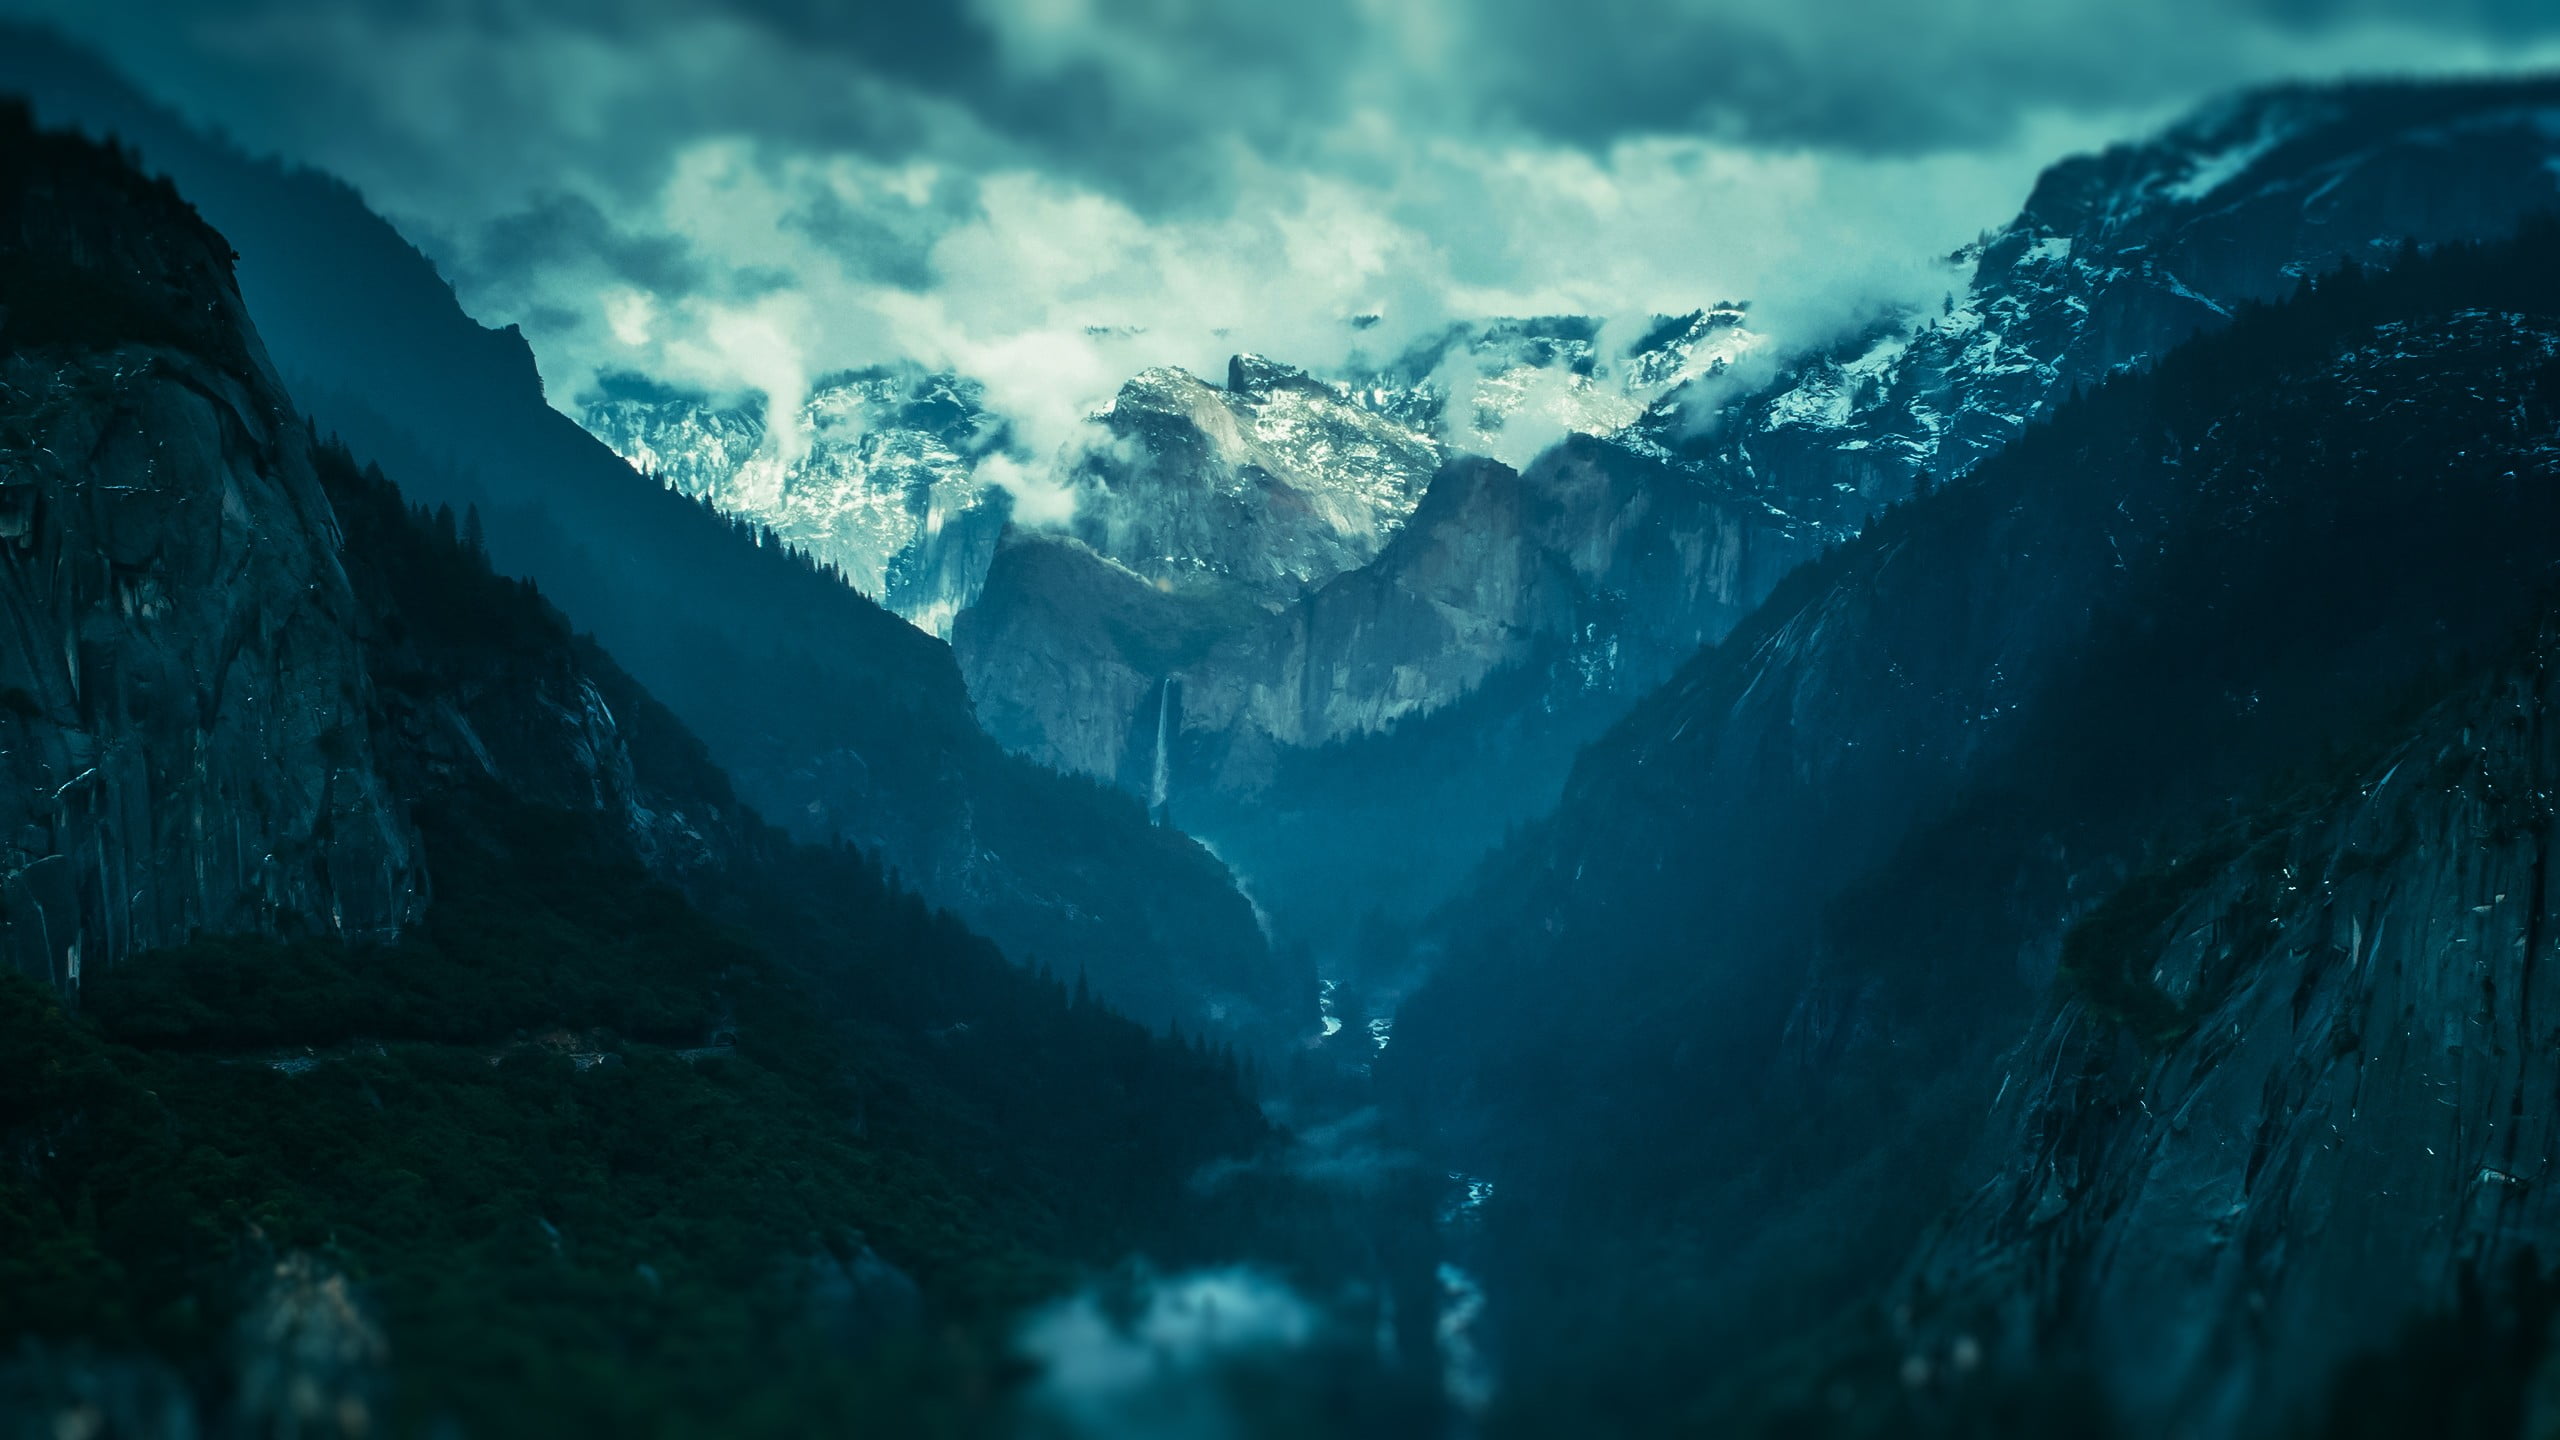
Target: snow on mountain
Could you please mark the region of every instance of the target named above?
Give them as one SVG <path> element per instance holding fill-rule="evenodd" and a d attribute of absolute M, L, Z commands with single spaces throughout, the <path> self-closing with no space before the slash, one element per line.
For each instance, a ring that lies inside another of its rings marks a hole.
<path fill-rule="evenodd" d="M 1323 377 L 1253 354 L 1235 356 L 1222 386 L 1167 366 L 1140 373 L 1093 419 L 1101 434 L 1068 464 L 1078 509 L 1069 529 L 1104 555 L 1152 578 L 1223 575 L 1279 595 L 1368 562 L 1413 512 L 1438 465 L 1451 453 L 1488 454 L 1521 466 L 1562 436 L 1621 434 L 1680 384 L 1719 373 L 1762 342 L 1736 304 L 1664 318 L 1627 350 L 1608 347 L 1601 320 L 1578 316 L 1503 319 L 1454 328 L 1384 365 L 1354 364 Z M 773 435 L 762 395 L 723 399 L 631 375 L 609 376 L 582 400 L 582 423 L 637 467 L 728 512 L 751 518 L 841 570 L 853 585 L 938 636 L 976 595 L 1008 512 L 1002 491 L 977 477 L 978 460 L 1003 447 L 1003 428 L 972 380 L 902 365 L 841 374 L 820 381 L 796 416 L 797 434 Z"/>
<path fill-rule="evenodd" d="M 1169 366 L 1148 370 L 1128 382 L 1095 421 L 1110 439 L 1088 450 L 1071 478 L 1077 501 L 1071 532 L 1099 553 L 1163 585 L 1210 575 L 1239 582 L 1277 602 L 1373 558 L 1413 512 L 1442 459 L 1442 446 L 1429 435 L 1387 414 L 1358 406 L 1336 387 L 1261 356 L 1241 355 L 1231 360 L 1223 388 Z"/>
<path fill-rule="evenodd" d="M 1677 391 L 1617 438 L 1832 536 L 1853 530 L 1874 510 L 1920 484 L 1965 473 L 2076 388 L 2149 361 L 2249 304 L 2281 299 L 2307 277 L 2349 262 L 2387 261 L 2400 245 L 2500 236 L 2560 196 L 2560 84 L 2532 81 L 2269 89 L 2211 107 L 2153 139 L 2067 160 L 2046 171 L 2018 217 L 1950 258 L 1971 273 L 1937 313 L 1900 317 L 1797 361 L 1764 391 L 1735 399 Z"/>
<path fill-rule="evenodd" d="M 634 376 L 609 377 L 584 401 L 582 423 L 624 458 L 678 490 L 764 524 L 780 539 L 836 566 L 851 584 L 929 632 L 947 635 L 952 618 L 975 594 L 1008 511 L 1005 494 L 976 476 L 977 459 L 1002 443 L 1002 424 L 984 410 L 978 386 L 961 378 L 899 366 L 839 374 L 821 379 L 799 411 L 795 436 L 772 435 L 761 395 L 730 404 Z"/>
<path fill-rule="evenodd" d="M 1569 434 L 1612 436 L 1632 426 L 1661 396 L 1690 381 L 1717 375 L 1767 339 L 1745 326 L 1746 307 L 1730 302 L 1678 316 L 1659 317 L 1648 332 L 1623 351 L 1610 347 L 1601 319 L 1574 315 L 1503 319 L 1452 328 L 1383 366 L 1355 371 L 1337 384 L 1347 399 L 1431 433 L 1454 452 L 1488 455 L 1522 468 L 1547 446 Z"/>

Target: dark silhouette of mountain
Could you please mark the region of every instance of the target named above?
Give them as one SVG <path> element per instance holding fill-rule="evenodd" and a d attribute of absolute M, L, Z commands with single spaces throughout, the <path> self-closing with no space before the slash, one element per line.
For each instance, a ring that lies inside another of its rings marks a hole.
<path fill-rule="evenodd" d="M 980 731 L 948 649 L 754 530 L 642 477 L 546 401 L 528 348 L 514 329 L 488 330 L 466 315 L 432 265 L 344 184 L 317 172 L 249 158 L 150 104 L 89 56 L 41 32 L 12 26 L 0 48 L 0 91 L 28 94 L 41 120 L 120 137 L 150 170 L 168 173 L 238 251 L 238 282 L 285 383 L 318 424 L 390 467 L 416 499 L 481 513 L 489 555 L 499 570 L 528 577 L 699 734 L 750 804 L 805 838 L 849 841 L 878 854 L 905 879 L 1025 960 L 1088 974 L 1100 992 L 1151 1022 L 1224 1029 L 1272 1046 L 1313 1014 L 1312 978 L 1281 970 L 1222 864 L 1177 831 L 1153 825 L 1129 797 L 1008 755 Z"/>

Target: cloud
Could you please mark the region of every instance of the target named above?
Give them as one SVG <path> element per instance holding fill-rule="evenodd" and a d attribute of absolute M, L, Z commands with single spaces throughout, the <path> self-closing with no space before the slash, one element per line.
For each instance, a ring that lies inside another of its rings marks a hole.
<path fill-rule="evenodd" d="M 810 376 L 902 359 L 977 375 L 1020 446 L 1004 478 L 1037 508 L 1080 424 L 1137 369 L 1171 363 L 1215 376 L 1228 353 L 1250 349 L 1315 369 L 1387 356 L 1460 320 L 1571 312 L 1603 316 L 1615 336 L 1720 299 L 1751 301 L 1753 326 L 1782 345 L 1813 344 L 1889 305 L 1931 302 L 1953 279 L 1935 259 L 2013 211 L 2039 167 L 2060 153 L 2145 129 L 2208 92 L 2256 80 L 2359 69 L 2468 69 L 2550 56 L 2560 11 L 2521 0 L 2156 0 L 1976 0 L 1932 7 L 1863 0 L 1317 0 L 1286 6 L 1147 0 L 972 0 L 885 7 L 801 0 L 0 0 L 92 40 L 156 91 L 249 141 L 346 174 L 432 254 L 484 321 L 524 323 L 553 394 L 573 402 L 604 371 L 635 370 L 732 395 L 755 389 L 787 420 Z M 1486 444 L 1516 455 L 1538 428 L 1525 419 Z"/>
<path fill-rule="evenodd" d="M 544 258 L 508 223 L 503 248 L 464 242 L 455 269 L 481 313 L 531 314 L 538 306 L 571 322 L 529 330 L 555 394 L 577 396 L 602 372 L 638 370 L 714 390 L 762 390 L 779 418 L 796 414 L 799 396 L 774 384 L 900 359 L 976 377 L 1020 448 L 1000 478 L 1036 511 L 1055 494 L 1058 459 L 1091 440 L 1078 432 L 1132 373 L 1163 363 L 1218 377 L 1229 354 L 1252 350 L 1320 370 L 1387 358 L 1457 322 L 1501 315 L 1580 313 L 1610 317 L 1609 336 L 1631 338 L 1661 315 L 1735 296 L 1752 298 L 1756 323 L 1814 340 L 1885 305 L 1932 301 L 1952 278 L 1936 259 L 2013 204 L 2052 145 L 2041 132 L 2021 146 L 1932 162 L 1763 152 L 1695 138 L 1625 141 L 1603 156 L 1562 149 L 1514 151 L 1449 141 L 1377 156 L 1367 173 L 1275 166 L 1246 149 L 1230 157 L 1235 204 L 1221 210 L 1152 215 L 1119 195 L 1030 167 L 968 173 L 926 161 L 812 155 L 745 140 L 704 141 L 678 152 L 661 187 L 614 217 L 614 234 L 650 234 L 697 271 L 690 282 L 648 287 L 624 250 L 606 244 Z M 1504 430 L 1500 451 L 1535 450 L 1538 405 Z"/>
<path fill-rule="evenodd" d="M 1028 1398 L 1038 1431 L 1120 1440 L 1212 1440 L 1241 1431 L 1223 1382 L 1228 1368 L 1302 1351 L 1319 1337 L 1323 1322 L 1319 1309 L 1277 1278 L 1247 1266 L 1156 1277 L 1143 1272 L 1117 1294 L 1092 1287 L 1033 1313 L 1018 1335 L 1019 1348 L 1042 1372 Z"/>
<path fill-rule="evenodd" d="M 12 0 L 102 44 L 158 88 L 266 143 L 352 171 L 426 167 L 450 183 L 493 165 L 497 184 L 578 164 L 641 178 L 683 139 L 724 134 L 875 157 L 1009 158 L 1163 208 L 1228 202 L 1226 148 L 1238 143 L 1285 167 L 1322 167 L 1361 116 L 1384 116 L 1410 144 L 1453 135 L 1568 144 L 1598 154 L 1626 138 L 1694 134 L 1751 144 L 1902 154 L 1997 143 L 2044 111 L 2160 111 L 2219 89 L 2307 71 L 2467 67 L 2516 62 L 2560 34 L 2560 15 L 2538 0 L 1985 0 L 1931 7 L 1872 0 L 1324 0 L 1281 6 L 1177 0 L 923 0 L 896 6 L 767 0 Z"/>
<path fill-rule="evenodd" d="M 593 201 L 583 196 L 553 192 L 536 196 L 525 208 L 505 216 L 480 230 L 473 258 L 478 269 L 504 283 L 504 277 L 528 274 L 591 262 L 645 293 L 686 293 L 700 287 L 706 279 L 682 238 L 662 233 L 633 233 L 615 225 Z"/>
<path fill-rule="evenodd" d="M 1075 515 L 1077 494 L 1066 478 L 1067 466 L 1029 462 L 1001 453 L 982 458 L 973 473 L 979 481 L 1007 492 L 1013 502 L 1009 517 L 1016 523 L 1033 528 L 1053 528 L 1065 525 Z"/>
<path fill-rule="evenodd" d="M 1972 0 L 1960 5 L 1806 3 L 1802 0 L 1595 0 L 1565 8 L 1528 0 L 1495 0 L 1473 7 L 1465 47 L 1469 104 L 1551 137 L 1595 148 L 1630 134 L 1701 133 L 1757 144 L 1806 144 L 1891 155 L 1999 142 L 2035 113 L 2063 106 L 2094 111 L 2156 108 L 2277 74 L 2356 67 L 2488 63 L 2514 40 L 2552 34 L 2560 19 L 2517 2 L 2456 8 L 2375 0 L 2155 0 L 2135 6 L 2091 0 Z"/>

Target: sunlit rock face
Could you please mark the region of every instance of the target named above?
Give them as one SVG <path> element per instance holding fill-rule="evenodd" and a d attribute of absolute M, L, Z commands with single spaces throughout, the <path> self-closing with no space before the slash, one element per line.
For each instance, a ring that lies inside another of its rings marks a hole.
<path fill-rule="evenodd" d="M 582 404 L 584 425 L 637 468 L 681 491 L 765 527 L 781 540 L 840 570 L 847 582 L 931 633 L 946 634 L 956 613 L 973 599 L 1009 510 L 1005 495 L 977 478 L 978 458 L 1001 443 L 1002 424 L 984 412 L 979 387 L 963 379 L 902 366 L 839 374 L 821 380 L 785 427 L 773 428 L 761 396 L 730 405 L 634 376 L 609 377 Z"/>
<path fill-rule="evenodd" d="M 291 412 L 231 284 L 229 249 L 168 191 L 96 173 L 77 147 L 10 138 L 12 167 L 64 167 L 0 189 L 0 435 L 0 609 L 11 617 L 0 668 L 0 949 L 18 970 L 68 986 L 125 955 L 210 930 L 304 929 L 356 938 L 387 936 L 424 902 L 414 835 L 379 774 L 368 726 L 370 691 L 335 520 L 317 481 L 304 428 Z"/>

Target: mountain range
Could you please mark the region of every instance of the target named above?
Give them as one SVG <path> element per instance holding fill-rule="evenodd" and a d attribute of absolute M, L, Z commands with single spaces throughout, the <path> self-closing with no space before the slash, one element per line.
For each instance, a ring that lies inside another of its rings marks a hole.
<path fill-rule="evenodd" d="M 2548 85 L 2525 83 L 2268 90 L 2208 109 L 2148 141 L 2054 166 L 2015 219 L 1950 259 L 1970 275 L 1937 313 L 1888 316 L 1737 391 L 1733 365 L 1770 347 L 1737 304 L 1670 318 L 1614 351 L 1597 320 L 1563 317 L 1462 326 L 1391 361 L 1315 376 L 1257 356 L 1238 356 L 1222 385 L 1168 370 L 1136 377 L 1093 422 L 1094 439 L 1072 463 L 1074 517 L 1058 527 L 1008 524 L 1001 491 L 971 490 L 974 458 L 1009 444 L 962 377 L 914 375 L 899 383 L 943 398 L 920 410 L 848 398 L 878 377 L 823 382 L 805 410 L 812 442 L 789 476 L 774 474 L 758 411 L 670 393 L 644 404 L 600 394 L 585 412 L 590 428 L 729 510 L 776 524 L 924 626 L 949 635 L 989 732 L 1017 753 L 1116 784 L 1211 840 L 1289 941 L 1340 949 L 1365 916 L 1339 913 L 1337 875 L 1303 873 L 1301 834 L 1365 829 L 1349 814 L 1413 764 L 1390 732 L 1438 712 L 1436 748 L 1461 745 L 1514 777 L 1515 794 L 1489 804 L 1411 793 L 1389 808 L 1438 818 L 1380 846 L 1435 857 L 1369 897 L 1380 919 L 1405 924 L 1448 895 L 1474 857 L 1553 802 L 1571 754 L 1700 645 L 1715 642 L 1800 562 L 1855 532 L 1880 507 L 1964 473 L 2057 403 L 2345 260 L 2382 258 L 2400 244 L 2497 235 L 2549 200 Z M 1542 452 L 1504 445 L 1504 429 L 1585 437 Z M 869 519 L 895 488 L 904 520 L 884 531 Z M 1502 471 L 1460 461 L 1508 454 Z"/>
<path fill-rule="evenodd" d="M 1252 1433 L 2526 1435 L 2560 1416 L 2553 1250 L 2549 690 L 2560 597 L 2560 81 L 2358 83 L 2259 90 L 2041 176 L 2017 216 L 1953 256 L 1946 299 L 1783 354 L 1734 301 L 1619 333 L 1591 317 L 1491 319 L 1319 374 L 1268 355 L 1133 375 L 1059 455 L 1029 455 L 973 379 L 897 363 L 824 377 L 787 405 L 612 374 L 555 409 L 520 335 L 473 322 L 428 261 L 347 187 L 199 134 L 60 41 L 8 30 L 0 112 L 0 645 L 0 1339 L 0 1421 L 129 1433 L 1050 1432 L 1027 1405 L 1026 1314 L 1163 1359 L 1194 1343 L 1168 1295 L 1285 1293 L 1290 1342 L 1161 1412 Z M 1031 516 L 996 479 L 1047 463 L 1073 506 Z"/>

